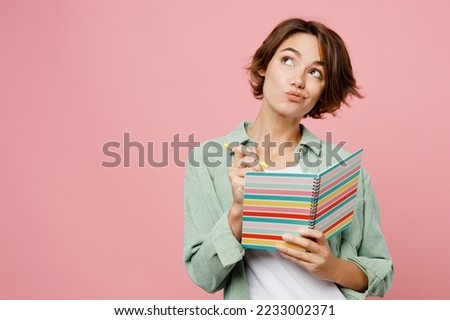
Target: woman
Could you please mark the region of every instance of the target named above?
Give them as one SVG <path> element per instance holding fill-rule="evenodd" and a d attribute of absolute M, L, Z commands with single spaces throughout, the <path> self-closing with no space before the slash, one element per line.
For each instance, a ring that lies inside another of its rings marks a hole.
<path fill-rule="evenodd" d="M 224 288 L 224 299 L 363 299 L 368 296 L 383 296 L 390 288 L 393 275 L 393 265 L 380 228 L 378 209 L 369 177 L 365 171 L 361 170 L 352 226 L 328 242 L 321 231 L 301 228 L 298 233 L 284 235 L 282 240 L 308 249 L 304 251 L 278 245 L 276 252 L 257 250 L 244 250 L 241 245 L 244 176 L 247 171 L 277 170 L 288 171 L 318 172 L 330 165 L 335 149 L 327 142 L 320 140 L 300 123 L 305 117 L 320 118 L 326 113 L 334 113 L 351 96 L 360 97 L 345 44 L 336 33 L 318 22 L 290 19 L 280 23 L 271 33 L 256 52 L 248 69 L 254 96 L 262 101 L 260 112 L 253 123 L 245 122 L 227 136 L 205 142 L 191 153 L 185 181 L 185 263 L 188 274 L 195 283 L 210 293 Z M 348 155 L 346 151 L 340 150 L 336 153 L 341 157 Z M 222 152 L 219 147 L 224 144 L 229 147 Z"/>

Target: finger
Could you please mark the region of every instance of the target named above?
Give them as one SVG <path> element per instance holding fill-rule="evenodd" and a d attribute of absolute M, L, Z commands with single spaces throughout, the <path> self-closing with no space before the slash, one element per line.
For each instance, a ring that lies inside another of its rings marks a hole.
<path fill-rule="evenodd" d="M 324 245 L 327 243 L 326 239 L 324 235 L 320 230 L 308 228 L 300 228 L 299 230 L 299 234 L 303 237 L 312 239 L 318 244 L 323 246 Z"/>
<path fill-rule="evenodd" d="M 284 234 L 282 239 L 286 242 L 302 247 L 306 251 L 310 252 L 315 253 L 319 252 L 320 247 L 319 246 L 316 242 L 308 238 L 306 238 L 300 235 L 290 234 Z"/>
<path fill-rule="evenodd" d="M 240 144 L 241 145 L 236 145 L 232 147 L 228 146 L 228 149 L 232 152 L 239 157 L 248 156 L 256 157 L 255 156 L 255 155 L 258 156 L 258 154 L 256 148 L 253 146 L 248 146 Z"/>
<path fill-rule="evenodd" d="M 296 249 L 289 247 L 288 247 L 281 245 L 277 245 L 277 249 L 283 257 L 287 258 L 292 261 L 296 262 L 300 261 L 304 262 L 311 263 L 314 261 L 314 255 L 302 249 Z"/>
<path fill-rule="evenodd" d="M 235 168 L 235 174 L 240 177 L 245 178 L 245 174 L 248 172 L 258 171 L 256 169 L 256 167 L 243 167 L 241 168 Z"/>
<path fill-rule="evenodd" d="M 242 178 L 242 181 L 244 181 L 245 173 L 251 171 L 256 171 L 255 167 L 238 167 L 233 164 L 233 166 L 229 168 L 228 169 L 228 174 L 231 180 L 233 181 L 233 177 L 237 177 Z"/>
<path fill-rule="evenodd" d="M 261 160 L 257 165 L 253 167 L 254 172 L 255 171 L 262 172 L 266 171 L 264 169 L 263 163 L 262 165 Z"/>
<path fill-rule="evenodd" d="M 237 164 L 242 168 L 243 167 L 254 167 L 259 165 L 259 158 L 257 154 L 254 154 L 250 156 L 245 156 L 241 158 L 236 160 Z"/>
<path fill-rule="evenodd" d="M 287 254 L 280 252 L 281 257 L 283 257 L 283 258 L 293 262 L 309 270 L 313 265 L 314 264 L 310 262 L 302 259 L 297 258 Z"/>
<path fill-rule="evenodd" d="M 261 159 L 258 153 L 256 148 L 252 146 L 248 147 L 246 146 L 245 148 L 247 149 L 243 150 L 245 154 L 250 156 L 258 160 L 258 166 L 255 165 L 256 168 L 257 166 L 257 170 L 254 171 L 264 171 L 264 169 L 269 168 L 269 166 L 266 162 Z"/>
<path fill-rule="evenodd" d="M 245 189 L 244 184 L 238 184 L 236 185 L 235 186 L 235 191 L 238 195 L 239 194 L 243 195 L 245 193 Z"/>
<path fill-rule="evenodd" d="M 241 174 L 240 170 L 235 170 L 229 177 L 231 184 L 233 188 L 239 186 L 244 186 L 244 176 L 245 175 Z"/>
<path fill-rule="evenodd" d="M 246 156 L 242 153 L 241 152 L 239 147 L 235 147 L 234 149 L 233 147 L 233 165 L 238 167 L 241 165 L 237 165 L 242 161 L 240 160 Z"/>
<path fill-rule="evenodd" d="M 247 167 L 253 169 L 250 171 L 264 172 L 268 165 L 267 165 L 262 161 L 261 160 L 250 157 L 244 157 L 246 158 L 241 161 L 242 167 Z"/>
<path fill-rule="evenodd" d="M 256 148 L 253 146 L 248 146 L 241 144 L 236 144 L 230 143 L 232 144 L 224 144 L 224 145 L 230 152 L 244 155 L 248 155 L 252 153 L 256 153 Z"/>
<path fill-rule="evenodd" d="M 231 153 L 235 155 L 233 156 L 236 158 L 240 158 L 245 155 L 244 154 L 242 151 L 242 145 L 238 143 L 224 143 L 224 147 Z"/>
<path fill-rule="evenodd" d="M 224 143 L 225 148 L 234 154 L 234 159 L 233 164 L 237 167 L 255 167 L 255 171 L 264 171 L 264 168 L 267 168 L 268 166 L 264 161 L 260 160 L 257 152 L 256 147 L 252 146 L 240 145 L 236 145 Z M 242 162 L 238 162 L 239 159 Z"/>
<path fill-rule="evenodd" d="M 232 176 L 234 177 L 230 178 L 231 186 L 235 194 L 244 194 L 244 178 L 237 176 Z"/>
<path fill-rule="evenodd" d="M 240 145 L 241 149 L 242 150 L 240 150 L 242 154 L 248 155 L 257 154 L 257 151 L 255 147 L 253 146 Z"/>

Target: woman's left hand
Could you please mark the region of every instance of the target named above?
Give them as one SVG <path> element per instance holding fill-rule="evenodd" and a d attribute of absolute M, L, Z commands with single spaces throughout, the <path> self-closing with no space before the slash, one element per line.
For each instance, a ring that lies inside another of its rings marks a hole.
<path fill-rule="evenodd" d="M 283 257 L 303 267 L 317 278 L 323 280 L 332 281 L 334 282 L 335 277 L 334 273 L 336 270 L 335 266 L 336 266 L 340 258 L 335 257 L 332 252 L 324 235 L 321 231 L 312 229 L 305 228 L 300 230 L 299 234 L 285 234 L 282 239 L 286 242 L 300 246 L 306 249 L 306 250 L 291 248 L 279 244 L 277 248 Z"/>

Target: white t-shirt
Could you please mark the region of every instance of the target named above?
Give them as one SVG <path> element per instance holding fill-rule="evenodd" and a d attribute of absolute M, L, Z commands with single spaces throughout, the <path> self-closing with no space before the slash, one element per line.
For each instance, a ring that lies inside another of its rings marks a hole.
<path fill-rule="evenodd" d="M 335 283 L 317 279 L 302 267 L 282 257 L 278 251 L 273 251 L 246 249 L 244 259 L 250 298 L 257 300 L 339 300 L 346 299 Z M 276 172 L 299 172 L 300 166 L 295 166 L 279 170 Z"/>

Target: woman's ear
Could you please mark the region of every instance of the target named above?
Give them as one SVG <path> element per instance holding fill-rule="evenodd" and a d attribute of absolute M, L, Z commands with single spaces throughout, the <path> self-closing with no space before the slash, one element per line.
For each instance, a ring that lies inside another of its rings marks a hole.
<path fill-rule="evenodd" d="M 265 70 L 262 70 L 262 69 L 258 71 L 258 73 L 261 77 L 265 77 Z"/>

